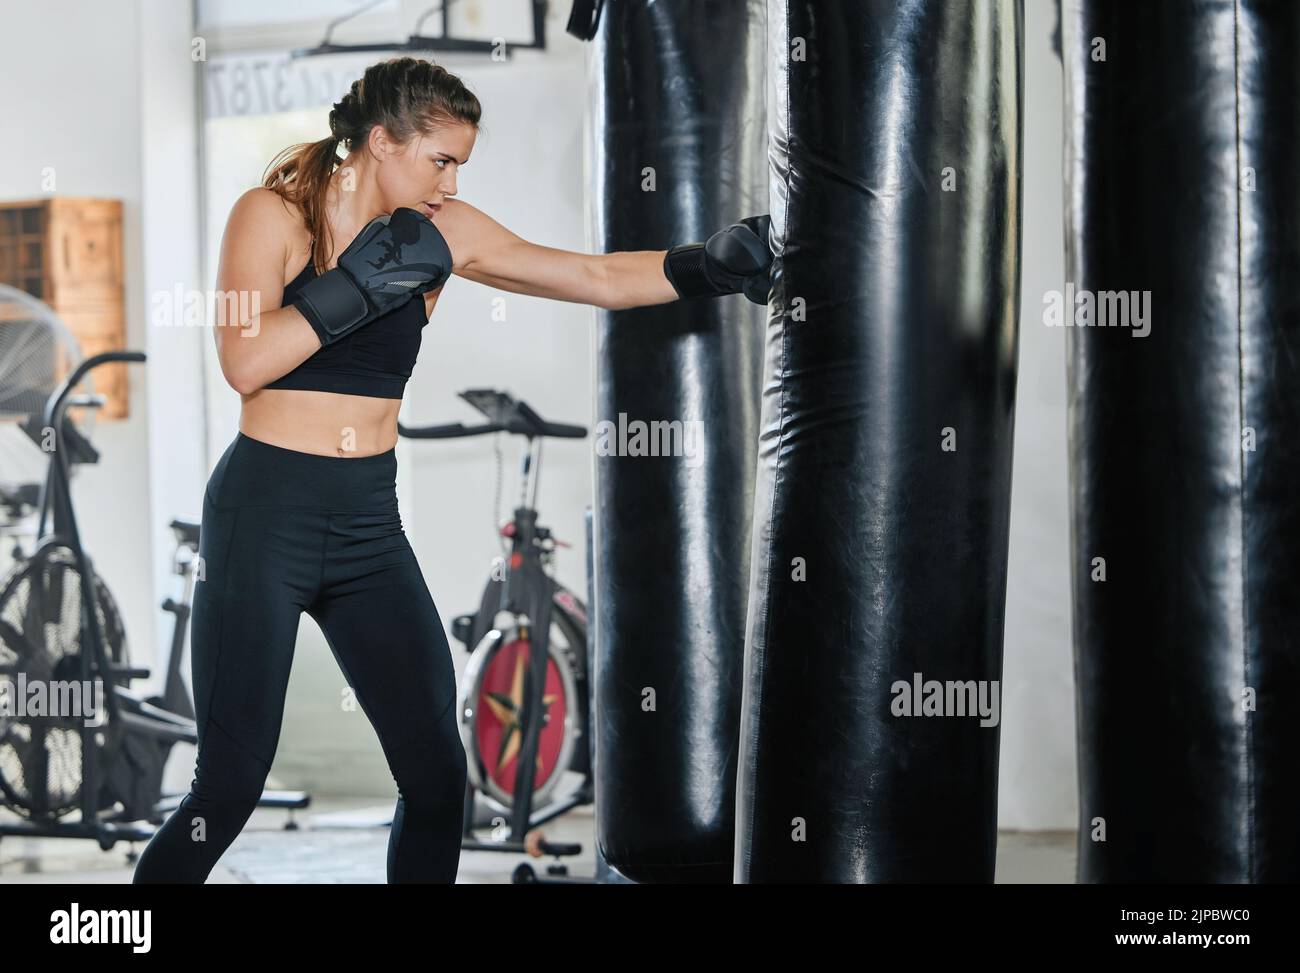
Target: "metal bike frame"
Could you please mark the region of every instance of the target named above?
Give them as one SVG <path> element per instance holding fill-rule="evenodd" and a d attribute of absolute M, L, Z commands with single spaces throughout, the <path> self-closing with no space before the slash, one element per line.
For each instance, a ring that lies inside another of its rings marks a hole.
<path fill-rule="evenodd" d="M 521 716 L 523 733 L 516 765 L 511 812 L 511 833 L 508 842 L 480 842 L 472 837 L 473 815 L 473 794 L 467 789 L 463 848 L 470 850 L 521 850 L 528 831 L 582 803 L 581 798 L 571 798 L 548 807 L 546 814 L 534 819 L 532 814 L 537 752 L 544 715 L 542 704 L 550 652 L 549 638 L 554 584 L 544 569 L 541 549 L 537 542 L 537 497 L 542 443 L 540 438 L 529 437 L 523 461 L 519 506 L 514 509 L 514 529 L 507 571 L 493 612 L 505 611 L 520 618 L 520 634 L 529 640 L 529 663 Z M 491 617 L 485 623 L 491 627 Z"/>
<path fill-rule="evenodd" d="M 146 355 L 136 352 L 108 352 L 83 360 L 48 398 L 42 418 L 44 428 L 54 434 L 54 448 L 49 470 L 41 495 L 36 548 L 30 560 L 37 561 L 53 545 L 71 548 L 80 577 L 81 629 L 80 677 L 87 683 L 91 681 L 96 667 L 106 677 L 104 699 L 110 725 L 121 716 L 120 707 L 107 676 L 113 671 L 106 653 L 94 598 L 94 577 L 90 560 L 83 549 L 70 498 L 69 470 L 64 448 L 63 425 L 71 391 L 93 368 L 112 362 L 143 362 Z M 99 820 L 98 802 L 101 782 L 94 750 L 96 746 L 95 736 L 99 729 L 82 720 L 80 729 L 82 773 L 80 795 L 80 821 L 75 824 L 27 821 L 0 826 L 0 834 L 53 835 L 97 837 L 103 847 L 107 831 L 112 834 L 116 829 Z M 124 839 L 147 838 L 149 834 L 138 829 L 121 829 Z M 46 532 L 47 519 L 52 531 Z"/>
<path fill-rule="evenodd" d="M 147 671 L 114 666 L 108 657 L 96 607 L 93 566 L 82 544 L 71 499 L 69 468 L 63 437 L 66 411 L 70 405 L 96 406 L 93 400 L 70 399 L 70 393 L 90 370 L 108 363 L 145 362 L 146 356 L 139 352 L 105 352 L 82 361 L 49 397 L 42 417 L 44 428 L 54 433 L 54 449 L 47 478 L 41 492 L 36 548 L 29 560 L 37 561 L 54 545 L 71 549 L 81 581 L 80 586 L 80 677 L 90 683 L 97 669 L 105 683 L 104 701 L 110 727 L 118 724 L 129 731 L 146 733 L 161 740 L 194 741 L 193 723 L 139 701 L 131 713 L 124 709 L 114 677 L 131 678 L 147 676 Z M 59 821 L 22 821 L 0 825 L 0 834 L 95 838 L 105 851 L 119 840 L 149 840 L 153 830 L 101 820 L 98 806 L 102 782 L 95 736 L 101 729 L 81 721 L 81 756 L 80 821 L 70 824 Z"/>
<path fill-rule="evenodd" d="M 550 631 L 555 609 L 585 632 L 588 624 L 577 625 L 573 610 L 562 605 L 554 609 L 553 602 L 564 589 L 545 572 L 543 547 L 538 543 L 550 533 L 538 526 L 536 504 L 543 437 L 582 439 L 589 433 L 585 427 L 547 422 L 523 402 L 495 389 L 468 389 L 458 395 L 485 415 L 489 422 L 472 427 L 459 423 L 412 428 L 399 422 L 399 435 L 413 439 L 459 438 L 503 431 L 526 437 L 519 505 L 515 509 L 507 571 L 504 580 L 489 579 L 470 625 L 466 647 L 473 653 L 480 649 L 484 637 L 495 628 L 496 615 L 505 611 L 516 618 L 519 637 L 528 639 L 529 657 L 520 716 L 521 741 L 516 763 L 509 840 L 483 842 L 474 837 L 475 789 L 472 776 L 466 787 L 462 849 L 515 853 L 528 851 L 524 843 L 529 830 L 580 805 L 592 802 L 590 763 L 586 762 L 586 781 L 571 797 L 548 805 L 540 815 L 533 815 L 536 758 L 545 715 L 543 705 L 550 653 Z M 556 857 L 581 854 L 581 844 L 542 841 L 542 853 Z M 582 717 L 583 746 L 587 745 L 590 717 L 585 698 L 573 701 Z M 586 671 L 586 648 L 584 644 L 582 667 Z"/>

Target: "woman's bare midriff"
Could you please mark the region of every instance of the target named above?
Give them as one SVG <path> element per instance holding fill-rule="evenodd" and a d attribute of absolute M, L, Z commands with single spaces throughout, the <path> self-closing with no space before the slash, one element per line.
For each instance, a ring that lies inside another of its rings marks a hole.
<path fill-rule="evenodd" d="M 251 438 L 284 448 L 320 455 L 357 458 L 384 453 L 396 445 L 398 439 L 397 420 L 402 400 L 319 391 L 263 388 L 252 394 L 241 396 L 240 432 Z M 300 270 L 310 255 L 309 240 L 300 240 L 285 271 L 286 284 Z M 424 299 L 428 315 L 435 299 L 427 295 Z"/>
<path fill-rule="evenodd" d="M 383 453 L 394 447 L 398 439 L 397 418 L 402 400 L 317 391 L 277 389 L 262 389 L 252 394 L 243 396 L 239 430 L 246 436 L 272 445 L 307 453 L 348 458 L 358 458 Z"/>

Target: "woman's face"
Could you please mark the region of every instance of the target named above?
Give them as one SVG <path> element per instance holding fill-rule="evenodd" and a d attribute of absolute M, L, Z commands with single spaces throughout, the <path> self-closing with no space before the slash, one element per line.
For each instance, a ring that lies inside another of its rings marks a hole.
<path fill-rule="evenodd" d="M 458 169 L 468 161 L 476 139 L 476 129 L 464 123 L 441 127 L 428 134 L 414 137 L 404 145 L 385 140 L 377 177 L 385 211 L 390 212 L 399 207 L 408 207 L 430 217 L 437 213 L 446 198 L 456 194 Z"/>

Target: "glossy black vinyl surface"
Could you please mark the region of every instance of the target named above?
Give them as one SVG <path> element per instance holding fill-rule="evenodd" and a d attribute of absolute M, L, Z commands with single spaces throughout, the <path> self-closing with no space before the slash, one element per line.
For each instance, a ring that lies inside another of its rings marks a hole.
<path fill-rule="evenodd" d="M 1073 327 L 1069 334 L 1074 593 L 1080 789 L 1079 881 L 1086 882 L 1243 882 L 1300 880 L 1300 787 L 1295 773 L 1300 730 L 1300 510 L 1300 446 L 1300 304 L 1294 284 L 1300 275 L 1300 118 L 1297 114 L 1300 5 L 1284 0 L 1182 0 L 1172 3 L 1066 0 L 1063 25 L 1066 80 L 1068 277 L 1079 290 L 1150 291 L 1150 332 L 1137 338 L 1132 327 Z"/>
<path fill-rule="evenodd" d="M 971 716 L 894 716 L 895 682 L 973 680 L 991 690 L 1001 674 L 1018 330 L 1023 11 L 1018 0 L 774 0 L 769 4 L 770 156 L 775 283 L 767 334 L 737 809 L 737 880 L 759 882 L 992 881 L 994 866 L 999 728 Z"/>
<path fill-rule="evenodd" d="M 737 294 L 598 314 L 596 419 L 610 424 L 608 443 L 620 455 L 602 455 L 596 427 L 594 687 L 597 841 L 606 863 L 636 881 L 731 882 L 738 734 L 762 343 L 762 309 Z M 766 212 L 764 91 L 764 4 L 759 0 L 711 0 L 697 4 L 620 0 L 604 9 L 591 57 L 594 248 L 600 251 L 660 249 L 700 240 L 742 218 Z M 637 423 L 668 422 L 696 438 L 668 441 L 669 455 L 632 455 Z"/>

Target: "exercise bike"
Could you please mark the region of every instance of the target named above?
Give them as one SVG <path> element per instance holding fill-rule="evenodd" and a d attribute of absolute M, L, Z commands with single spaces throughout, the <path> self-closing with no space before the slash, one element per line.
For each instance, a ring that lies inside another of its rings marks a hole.
<path fill-rule="evenodd" d="M 70 500 L 69 473 L 72 464 L 99 459 L 65 416 L 70 405 L 93 409 L 103 403 L 101 397 L 69 394 L 92 369 L 111 362 L 143 362 L 146 356 L 137 352 L 109 352 L 82 361 L 49 397 L 38 425 L 34 416 L 23 428 L 50 455 L 48 474 L 40 494 L 36 549 L 19 559 L 0 586 L 0 676 L 6 680 L 12 697 L 0 716 L 0 800 L 24 820 L 0 824 L 0 835 L 92 838 L 108 851 L 119 840 L 146 840 L 150 832 L 100 813 L 119 806 L 105 800 L 107 771 L 122 750 L 128 726 L 135 722 L 141 732 L 158 731 L 155 740 L 182 740 L 187 726 L 165 715 L 152 713 L 142 699 L 128 706 L 121 696 L 132 679 L 148 676 L 147 670 L 132 669 L 128 663 L 120 611 L 82 546 Z M 37 712 L 24 712 L 23 684 L 44 688 L 49 702 Z M 79 811 L 79 820 L 68 824 L 60 819 Z"/>
<path fill-rule="evenodd" d="M 494 560 L 476 612 L 455 617 L 451 631 L 469 653 L 458 695 L 461 735 L 469 762 L 462 849 L 563 857 L 581 854 L 581 843 L 548 842 L 538 829 L 542 824 L 595 799 L 590 750 L 587 623 L 586 604 L 549 574 L 556 546 L 567 546 L 538 522 L 536 504 L 543 438 L 581 439 L 587 436 L 586 427 L 546 422 L 528 404 L 492 389 L 470 389 L 459 396 L 483 414 L 488 422 L 468 427 L 460 423 L 412 428 L 399 423 L 399 435 L 422 440 L 473 437 L 503 432 L 524 438 L 519 504 L 498 532 L 508 551 Z M 479 840 L 473 832 L 482 824 L 476 812 L 481 799 L 492 821 L 501 840 Z M 582 781 L 572 793 L 559 797 L 556 790 L 566 770 L 582 774 Z M 513 874 L 516 883 L 538 881 L 531 867 L 522 863 Z M 567 876 L 567 866 L 557 861 L 547 869 L 552 876 Z"/>
<path fill-rule="evenodd" d="M 147 841 L 154 831 L 137 823 L 159 824 L 181 796 L 162 797 L 162 773 L 171 747 L 179 741 L 197 745 L 193 703 L 181 669 L 198 546 L 198 524 L 180 519 L 171 522 L 178 541 L 175 568 L 185 581 L 180 602 L 168 598 L 162 607 L 176 618 L 163 693 L 145 699 L 129 689 L 131 680 L 149 678 L 150 670 L 130 665 L 120 611 L 82 545 L 70 496 L 69 473 L 72 464 L 97 462 L 99 456 L 66 416 L 68 407 L 97 408 L 103 397 L 69 394 L 92 369 L 114 362 L 144 362 L 144 353 L 108 352 L 85 360 L 52 392 L 38 423 L 33 416 L 23 430 L 51 456 L 47 478 L 36 497 L 25 487 L 3 498 L 13 520 L 20 520 L 26 503 L 36 498 L 40 510 L 34 550 L 15 549 L 15 563 L 0 585 L 0 676 L 12 691 L 21 684 L 45 687 L 47 697 L 89 705 L 43 707 L 44 712 L 18 712 L 13 697 L 0 710 L 0 802 L 19 815 L 20 821 L 0 823 L 0 835 L 91 838 L 107 851 L 119 841 Z M 307 806 L 309 798 L 297 792 L 266 792 L 262 805 L 293 809 Z M 76 822 L 61 820 L 79 812 Z"/>

